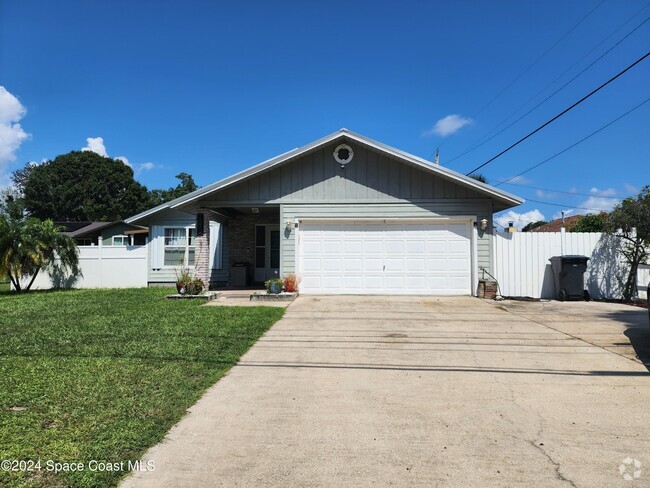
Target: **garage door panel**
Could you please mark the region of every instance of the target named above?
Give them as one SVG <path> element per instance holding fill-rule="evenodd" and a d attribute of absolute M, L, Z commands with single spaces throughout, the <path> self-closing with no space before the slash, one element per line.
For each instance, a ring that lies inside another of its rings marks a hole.
<path fill-rule="evenodd" d="M 356 258 L 344 258 L 343 263 L 344 271 L 349 272 L 359 272 L 363 271 L 363 260 L 360 256 Z"/>
<path fill-rule="evenodd" d="M 363 251 L 363 242 L 361 238 L 356 237 L 352 240 L 348 240 L 344 241 L 343 246 L 343 251 L 345 254 L 354 253 L 361 254 Z"/>
<path fill-rule="evenodd" d="M 465 273 L 469 271 L 469 264 L 466 259 L 460 258 L 462 259 L 450 258 L 447 261 L 448 271 L 453 272 L 461 272 Z"/>
<path fill-rule="evenodd" d="M 384 243 L 384 249 L 386 253 L 392 253 L 403 254 L 404 250 L 404 240 L 397 240 L 394 238 L 387 238 Z"/>
<path fill-rule="evenodd" d="M 379 272 L 383 271 L 383 259 L 379 258 L 365 258 L 364 261 L 364 271 L 373 272 Z"/>
<path fill-rule="evenodd" d="M 385 264 L 385 272 L 400 272 L 404 271 L 404 260 L 403 256 L 398 258 L 386 258 L 384 262 Z"/>
<path fill-rule="evenodd" d="M 422 258 L 416 259 L 407 257 L 406 262 L 406 271 L 413 272 L 423 272 L 426 267 L 426 259 Z"/>
<path fill-rule="evenodd" d="M 302 278 L 301 289 L 302 293 L 361 294 L 469 294 L 471 281 L 470 240 L 471 228 L 467 223 L 423 224 L 387 224 L 354 222 L 350 224 L 302 224 L 300 230 L 299 267 Z"/>
<path fill-rule="evenodd" d="M 342 258 L 323 258 L 322 261 L 322 268 L 324 272 L 335 272 L 339 273 L 343 271 Z"/>
<path fill-rule="evenodd" d="M 433 255 L 445 253 L 447 248 L 447 244 L 445 240 L 428 240 L 426 246 L 426 252 Z"/>
<path fill-rule="evenodd" d="M 349 290 L 360 292 L 364 289 L 364 279 L 363 275 L 346 275 L 344 278 L 344 289 Z"/>
<path fill-rule="evenodd" d="M 319 273 L 322 271 L 321 260 L 320 258 L 304 258 L 302 266 L 303 273 L 306 277 L 307 275 L 311 276 L 312 273 Z"/>

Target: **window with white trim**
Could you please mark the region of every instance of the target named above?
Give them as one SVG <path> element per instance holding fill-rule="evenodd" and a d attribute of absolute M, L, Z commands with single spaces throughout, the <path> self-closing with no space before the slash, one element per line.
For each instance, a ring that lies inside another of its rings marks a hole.
<path fill-rule="evenodd" d="M 195 231 L 194 227 L 166 227 L 163 229 L 164 243 L 164 266 L 193 266 L 195 261 Z"/>
<path fill-rule="evenodd" d="M 117 235 L 112 237 L 112 245 L 115 246 L 126 246 L 129 244 L 129 240 L 128 236 L 124 235 Z"/>

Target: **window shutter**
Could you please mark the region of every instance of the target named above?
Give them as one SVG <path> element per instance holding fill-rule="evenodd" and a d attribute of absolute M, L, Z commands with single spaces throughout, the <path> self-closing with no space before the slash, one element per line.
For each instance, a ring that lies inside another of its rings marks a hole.
<path fill-rule="evenodd" d="M 150 227 L 151 231 L 150 246 L 151 268 L 156 269 L 162 268 L 164 261 L 164 238 L 163 227 L 158 225 L 154 225 Z"/>
<path fill-rule="evenodd" d="M 222 269 L 222 233 L 221 224 L 217 222 L 210 221 L 210 269 Z"/>

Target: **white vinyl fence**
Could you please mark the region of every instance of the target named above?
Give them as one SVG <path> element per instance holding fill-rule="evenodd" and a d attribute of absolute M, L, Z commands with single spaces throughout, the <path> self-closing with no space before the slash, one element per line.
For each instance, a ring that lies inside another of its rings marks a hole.
<path fill-rule="evenodd" d="M 79 261 L 80 273 L 76 276 L 52 276 L 42 271 L 36 277 L 31 289 L 70 288 L 130 288 L 147 286 L 147 246 L 79 246 Z M 20 283 L 25 287 L 30 280 L 26 279 Z"/>
<path fill-rule="evenodd" d="M 623 245 L 620 239 L 611 235 L 600 233 L 568 233 L 563 231 L 555 233 L 497 233 L 494 237 L 494 276 L 498 281 L 501 294 L 505 296 L 526 296 L 536 298 L 556 298 L 553 270 L 549 260 L 552 256 L 571 255 L 584 255 L 590 257 L 585 275 L 585 286 L 593 298 L 621 298 L 623 285 L 627 276 L 628 267 L 620 251 Z M 645 298 L 647 293 L 647 285 L 650 278 L 650 266 L 641 266 L 638 275 L 638 287 L 640 297 Z M 479 276 L 483 276 L 479 269 Z"/>

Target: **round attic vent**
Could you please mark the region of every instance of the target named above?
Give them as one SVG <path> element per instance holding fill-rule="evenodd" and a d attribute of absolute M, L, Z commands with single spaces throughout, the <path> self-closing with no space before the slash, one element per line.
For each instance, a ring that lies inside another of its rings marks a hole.
<path fill-rule="evenodd" d="M 353 159 L 354 153 L 352 149 L 349 145 L 345 144 L 341 144 L 335 148 L 333 155 L 336 161 L 343 166 L 347 164 Z"/>

